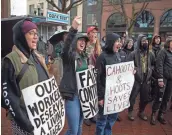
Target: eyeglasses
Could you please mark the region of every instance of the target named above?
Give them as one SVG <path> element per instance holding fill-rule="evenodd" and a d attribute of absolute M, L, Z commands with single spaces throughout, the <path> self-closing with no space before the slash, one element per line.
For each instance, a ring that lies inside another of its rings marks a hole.
<path fill-rule="evenodd" d="M 38 33 L 36 32 L 30 31 L 32 32 L 28 32 L 30 35 L 35 37 L 36 35 L 38 38 Z"/>

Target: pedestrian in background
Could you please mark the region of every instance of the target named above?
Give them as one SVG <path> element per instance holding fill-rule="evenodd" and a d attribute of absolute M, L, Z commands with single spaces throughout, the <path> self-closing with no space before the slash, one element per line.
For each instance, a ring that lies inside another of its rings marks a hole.
<path fill-rule="evenodd" d="M 152 42 L 150 46 L 150 51 L 154 54 L 155 58 L 155 62 L 159 53 L 162 48 L 161 41 L 161 37 L 159 35 L 155 35 L 152 39 Z M 158 87 L 157 83 L 158 85 L 158 81 L 157 78 L 158 80 L 157 76 L 158 72 L 157 74 L 156 69 L 157 68 L 153 68 L 152 74 L 151 85 L 151 97 L 150 101 L 153 101 L 155 98 L 156 94 L 158 91 L 157 85 Z M 155 63 L 154 62 L 154 67 L 155 67 Z"/>
<path fill-rule="evenodd" d="M 172 38 L 167 38 L 167 40 L 164 46 L 164 49 L 161 50 L 158 55 L 156 61 L 156 67 L 158 82 L 158 90 L 155 101 L 154 102 L 152 107 L 151 124 L 154 125 L 156 124 L 156 114 L 158 111 L 158 121 L 162 124 L 166 124 L 167 122 L 164 117 L 164 115 L 166 112 L 168 103 L 170 99 L 172 92 Z"/>
<path fill-rule="evenodd" d="M 133 111 L 136 99 L 138 94 L 140 93 L 140 97 L 139 110 L 138 115 L 142 120 L 147 121 L 148 119 L 144 112 L 147 104 L 148 104 L 150 95 L 150 87 L 152 72 L 152 67 L 154 63 L 154 57 L 153 53 L 149 51 L 149 46 L 148 41 L 146 36 L 142 35 L 138 37 L 137 44 L 137 49 L 130 54 L 129 56 L 129 60 L 134 61 L 135 71 L 136 69 L 135 80 L 134 84 L 130 97 L 130 106 L 128 109 L 128 116 L 129 120 L 134 121 L 134 115 Z"/>

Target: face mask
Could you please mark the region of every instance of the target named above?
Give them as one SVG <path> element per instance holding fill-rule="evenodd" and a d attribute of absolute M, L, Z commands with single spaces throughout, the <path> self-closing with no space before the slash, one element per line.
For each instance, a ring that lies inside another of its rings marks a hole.
<path fill-rule="evenodd" d="M 148 48 L 148 44 L 147 43 L 143 43 L 142 45 L 144 50 L 147 50 Z"/>

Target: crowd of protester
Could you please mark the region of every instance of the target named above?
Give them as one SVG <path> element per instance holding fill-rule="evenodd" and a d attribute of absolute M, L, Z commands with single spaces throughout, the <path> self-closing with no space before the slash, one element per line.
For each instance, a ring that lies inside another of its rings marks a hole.
<path fill-rule="evenodd" d="M 135 80 L 129 101 L 131 106 L 128 109 L 128 120 L 135 121 L 134 106 L 139 93 L 139 107 L 138 116 L 141 120 L 148 121 L 148 115 L 152 116 L 149 124 L 156 125 L 157 120 L 162 124 L 166 124 L 167 122 L 164 116 L 167 110 L 169 104 L 172 100 L 170 100 L 172 93 L 172 37 L 167 38 L 163 47 L 161 43 L 162 41 L 160 36 L 156 35 L 152 38 L 152 42 L 149 42 L 147 36 L 142 34 L 139 35 L 136 42 L 130 37 L 125 38 L 120 36 L 116 33 L 112 33 L 108 34 L 100 40 L 98 37 L 98 28 L 95 26 L 90 26 L 87 30 L 87 35 L 77 33 L 78 31 L 80 17 L 76 17 L 73 21 L 70 30 L 59 32 L 54 35 L 57 37 L 62 37 L 56 42 L 52 42 L 51 38 L 45 43 L 38 36 L 38 28 L 32 21 L 27 19 L 20 21 L 13 27 L 14 41 L 14 46 L 12 52 L 7 55 L 4 59 L 2 67 L 2 93 L 7 90 L 8 96 L 4 97 L 2 95 L 2 107 L 7 109 L 9 119 L 12 121 L 12 133 L 18 135 L 33 134 L 34 128 L 29 120 L 24 102 L 21 95 L 21 90 L 27 87 L 47 79 L 51 76 L 54 75 L 58 83 L 60 92 L 65 102 L 66 117 L 68 124 L 68 128 L 65 135 L 81 135 L 83 122 L 88 126 L 95 122 L 96 126 L 96 135 L 112 135 L 112 128 L 117 120 L 121 122 L 122 118 L 117 113 L 106 115 L 103 114 L 104 101 L 105 95 L 106 65 L 110 65 L 130 61 L 134 61 L 135 70 L 134 71 Z M 77 92 L 76 72 L 85 70 L 94 66 L 97 70 L 97 91 L 99 107 L 99 111 L 96 117 L 90 119 L 84 120 L 79 99 Z M 149 103 L 152 103 L 152 114 L 145 114 L 145 109 Z M 10 103 L 8 106 L 4 102 L 7 97 Z"/>

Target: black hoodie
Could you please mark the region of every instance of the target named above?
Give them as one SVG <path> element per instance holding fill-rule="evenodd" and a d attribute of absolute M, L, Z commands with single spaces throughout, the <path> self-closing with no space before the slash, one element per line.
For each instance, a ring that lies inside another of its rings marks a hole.
<path fill-rule="evenodd" d="M 98 58 L 96 62 L 96 68 L 98 69 L 97 74 L 98 72 L 97 79 L 97 85 L 98 95 L 98 99 L 99 101 L 104 99 L 105 92 L 105 88 L 106 72 L 106 65 L 110 65 L 120 63 L 121 61 L 120 55 L 119 52 L 114 52 L 113 49 L 114 43 L 121 37 L 117 34 L 113 33 L 112 34 L 108 34 L 106 37 L 106 42 L 105 46 L 104 50 L 105 49 L 102 53 Z"/>
<path fill-rule="evenodd" d="M 77 32 L 77 30 L 76 30 L 71 27 L 69 31 L 69 33 L 65 42 L 62 54 L 63 66 L 63 76 L 60 85 L 59 89 L 60 89 L 61 94 L 63 98 L 69 100 L 73 100 L 75 94 L 76 96 L 77 94 L 77 90 L 76 73 L 76 64 L 78 64 L 74 62 L 78 61 L 81 57 L 84 58 L 87 62 L 87 57 L 86 57 L 84 52 L 80 55 L 76 52 L 77 42 L 79 38 L 85 38 L 87 43 L 88 41 L 88 37 L 81 34 L 76 34 Z"/>
<path fill-rule="evenodd" d="M 25 106 L 24 106 L 20 103 L 20 99 L 22 95 L 20 90 L 19 85 L 16 78 L 17 78 L 14 67 L 11 61 L 6 57 L 5 56 L 2 67 L 1 76 L 2 80 L 1 87 L 4 88 L 3 84 L 6 84 L 7 89 L 8 93 L 8 99 L 13 109 L 13 112 L 15 112 L 15 116 L 11 115 L 13 116 L 13 118 L 19 127 L 25 131 L 29 132 L 29 133 L 33 131 L 34 128 L 28 118 Z M 35 55 L 29 48 L 24 34 L 22 30 L 22 26 L 25 20 L 22 20 L 15 24 L 15 25 L 13 28 L 13 41 L 14 43 L 17 47 L 29 60 L 30 57 L 32 61 L 36 68 L 38 74 L 38 78 L 39 82 L 43 81 L 49 78 L 47 73 L 40 63 Z M 3 100 L 5 100 L 4 97 Z M 10 108 L 7 109 L 10 110 Z"/>
<path fill-rule="evenodd" d="M 19 50 L 28 58 L 30 57 L 30 52 L 31 54 L 29 47 L 25 38 L 25 36 L 22 30 L 22 26 L 25 20 L 32 21 L 29 19 L 26 19 L 22 20 L 16 23 L 13 28 L 13 39 L 14 45 L 16 45 Z"/>

